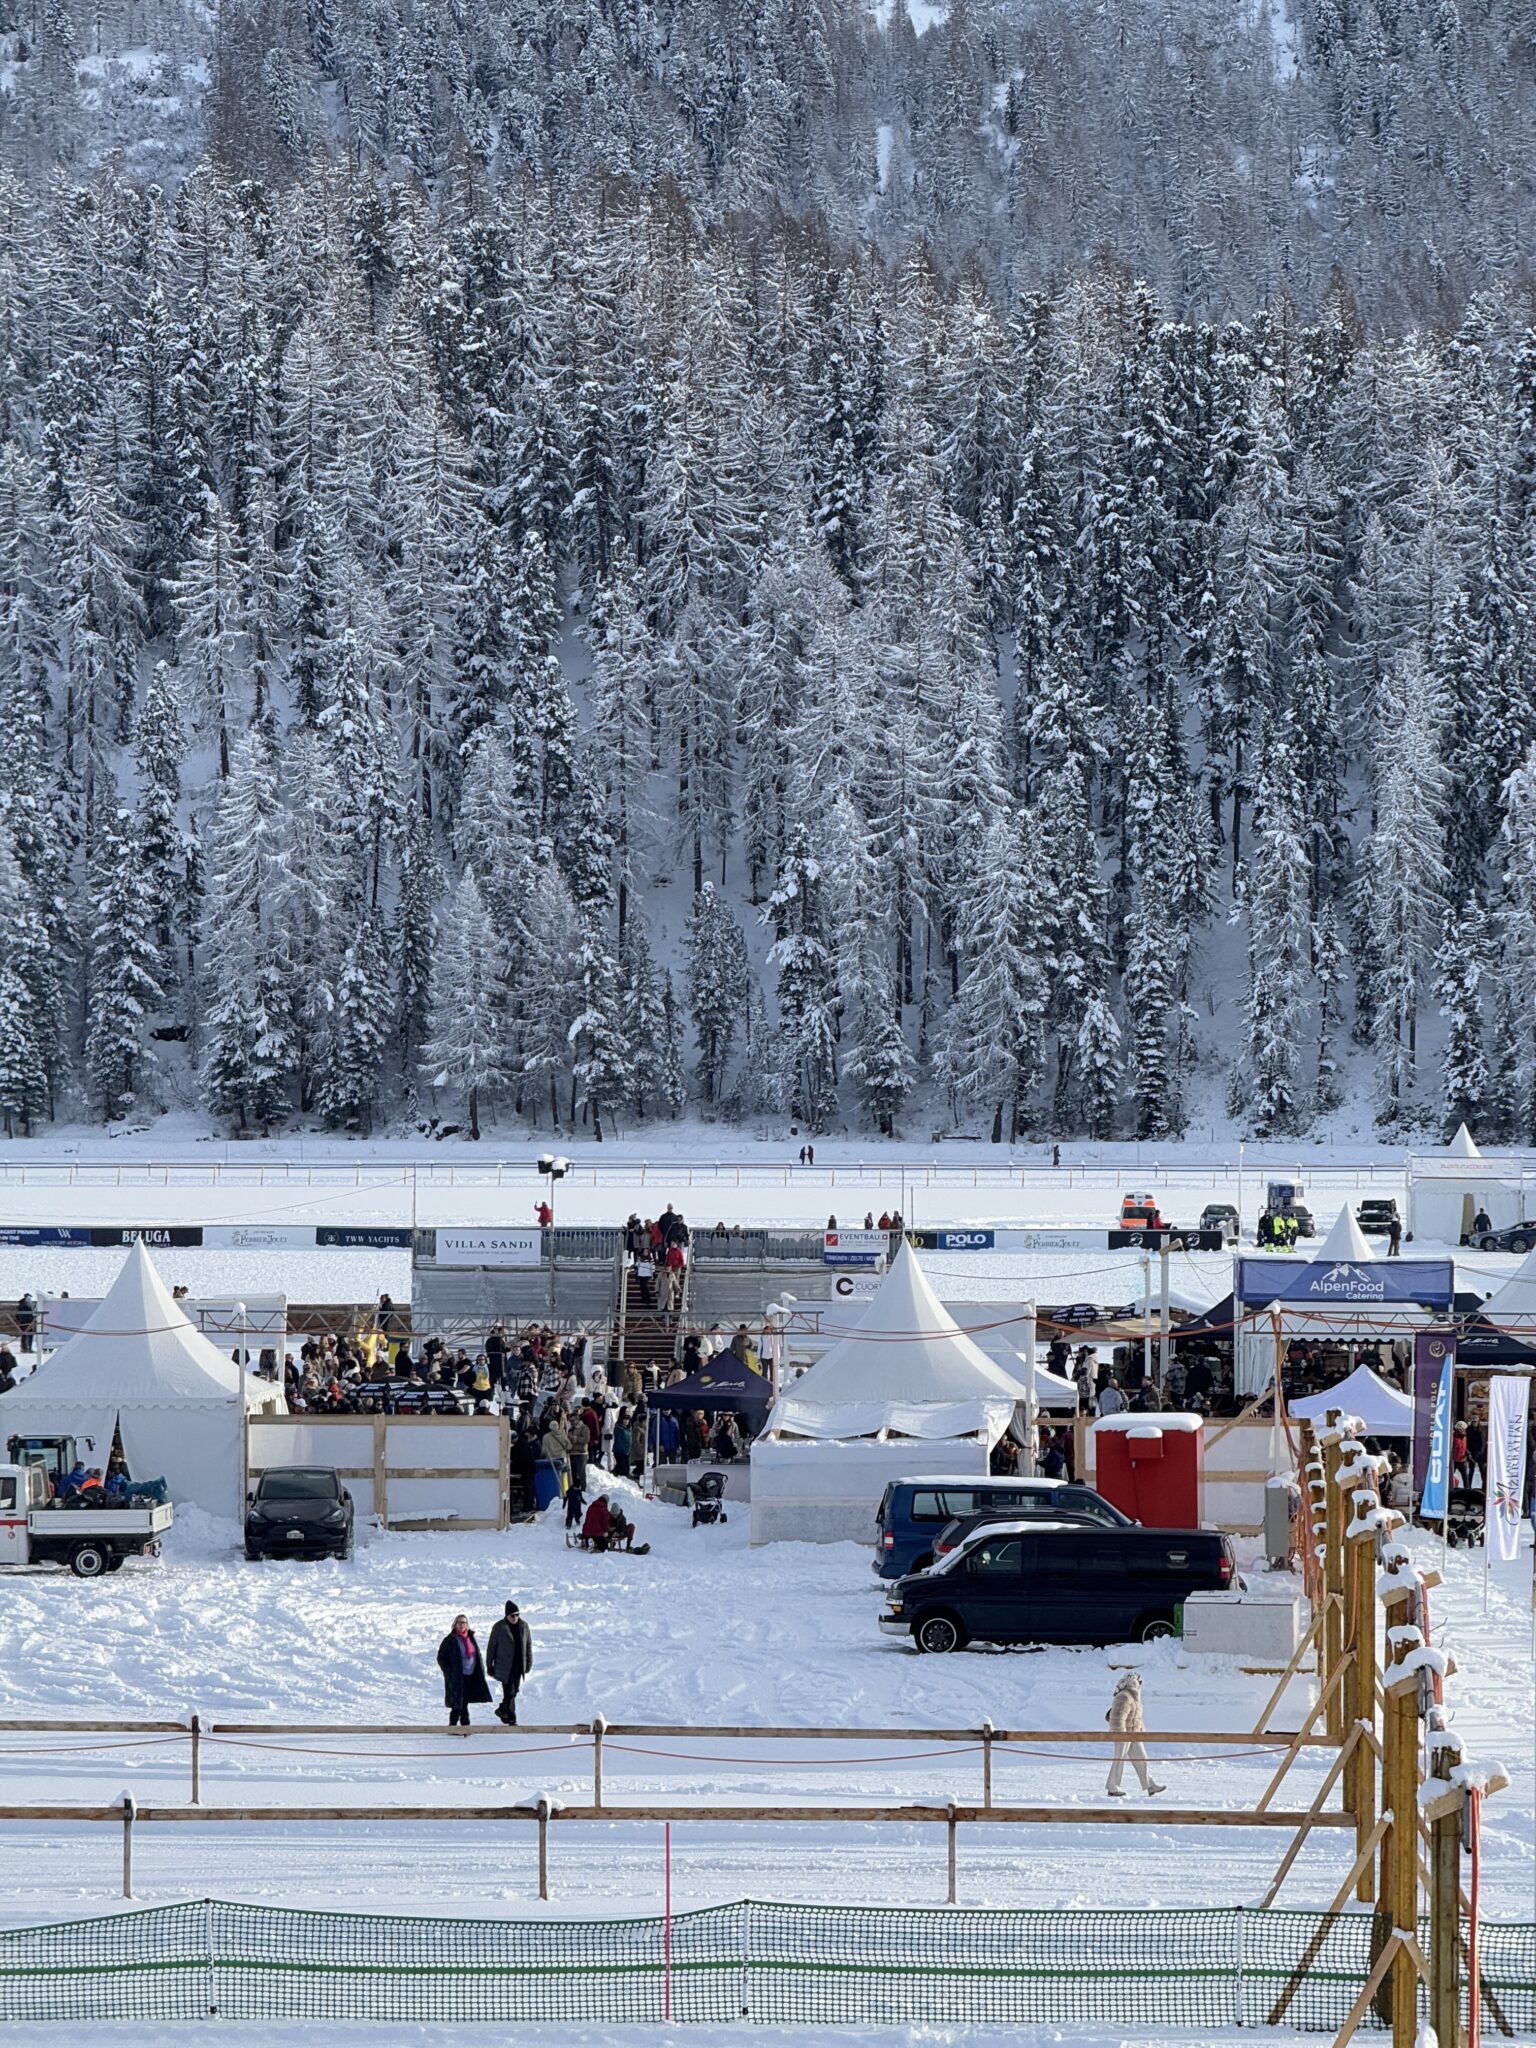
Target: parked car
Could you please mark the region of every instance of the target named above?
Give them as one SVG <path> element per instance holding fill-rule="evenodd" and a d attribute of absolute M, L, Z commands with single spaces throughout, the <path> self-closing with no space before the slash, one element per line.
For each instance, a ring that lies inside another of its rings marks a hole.
<path fill-rule="evenodd" d="M 1230 1540 L 1217 1532 L 1131 1528 L 1102 1529 L 1083 1523 L 1020 1520 L 990 1525 L 927 1572 L 906 1575 L 890 1589 L 879 1627 L 888 1635 L 909 1637 L 921 1652 L 948 1653 L 973 1642 L 1091 1645 L 1152 1640 L 1176 1633 L 1179 1607 L 1193 1592 L 1229 1590 L 1236 1577 Z"/>
<path fill-rule="evenodd" d="M 877 1511 L 876 1555 L 872 1568 L 883 1578 L 896 1579 L 933 1563 L 936 1537 L 954 1520 L 982 1513 L 1024 1515 L 1049 1514 L 1057 1497 L 1069 1491 L 1079 1512 L 1085 1503 L 1097 1503 L 1111 1514 L 1119 1514 L 1088 1487 L 1042 1477 L 984 1478 L 973 1475 L 960 1477 L 930 1476 L 889 1482 Z"/>
<path fill-rule="evenodd" d="M 1357 1209 L 1357 1222 L 1363 1234 L 1388 1235 L 1393 1223 L 1401 1223 L 1395 1198 L 1368 1198 L 1361 1201 Z"/>
<path fill-rule="evenodd" d="M 1036 1486 L 1052 1489 L 1031 1501 L 1023 1495 L 1019 1504 L 1003 1509 L 985 1509 L 953 1519 L 934 1538 L 932 1549 L 935 1562 L 964 1546 L 982 1529 L 1002 1521 L 1030 1521 L 1071 1523 L 1103 1528 L 1127 1528 L 1137 1526 L 1132 1519 L 1090 1487 L 1073 1482 L 1039 1480 Z"/>
<path fill-rule="evenodd" d="M 1536 1246 L 1536 1219 L 1518 1224 L 1471 1233 L 1468 1240 L 1471 1247 L 1484 1251 L 1509 1251 L 1523 1254 Z"/>
<path fill-rule="evenodd" d="M 264 1470 L 248 1499 L 245 1527 L 245 1550 L 248 1560 L 270 1555 L 351 1557 L 354 1538 L 354 1506 L 335 1469 L 316 1466 L 281 1466 Z"/>
<path fill-rule="evenodd" d="M 1219 1230 L 1225 1243 L 1238 1243 L 1240 1232 L 1239 1212 L 1234 1205 L 1222 1203 L 1207 1204 L 1200 1214 L 1198 1229 L 1203 1232 Z"/>

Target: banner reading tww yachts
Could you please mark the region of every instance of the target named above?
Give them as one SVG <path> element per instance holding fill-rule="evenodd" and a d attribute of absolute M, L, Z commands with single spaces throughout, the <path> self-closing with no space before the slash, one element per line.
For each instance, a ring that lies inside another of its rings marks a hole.
<path fill-rule="evenodd" d="M 1526 1489 L 1526 1445 L 1530 1381 L 1512 1374 L 1497 1374 L 1491 1377 L 1488 1428 L 1487 1524 L 1494 1555 L 1506 1562 L 1516 1558 Z"/>

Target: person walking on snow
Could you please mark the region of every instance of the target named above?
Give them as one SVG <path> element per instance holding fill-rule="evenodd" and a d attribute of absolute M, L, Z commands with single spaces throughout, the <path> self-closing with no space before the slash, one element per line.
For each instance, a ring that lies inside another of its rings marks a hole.
<path fill-rule="evenodd" d="M 1106 1788 L 1110 1797 L 1124 1797 L 1122 1779 L 1125 1762 L 1129 1759 L 1145 1794 L 1153 1797 L 1166 1789 L 1150 1777 L 1144 1745 L 1139 1738 L 1145 1731 L 1141 1700 L 1141 1679 L 1137 1672 L 1128 1672 L 1119 1679 L 1105 1718 L 1117 1736 Z"/>
<path fill-rule="evenodd" d="M 488 1703 L 491 1697 L 478 1644 L 465 1615 L 459 1614 L 437 1650 L 437 1663 L 443 1675 L 445 1703 L 449 1710 L 449 1726 L 469 1728 L 469 1705 L 476 1703 Z"/>
<path fill-rule="evenodd" d="M 517 1725 L 516 1702 L 521 1682 L 531 1671 L 533 1662 L 530 1630 L 516 1602 L 505 1602 L 504 1617 L 494 1625 L 488 1642 L 486 1662 L 489 1677 L 502 1686 L 502 1700 L 495 1709 L 496 1717 L 508 1726 Z"/>

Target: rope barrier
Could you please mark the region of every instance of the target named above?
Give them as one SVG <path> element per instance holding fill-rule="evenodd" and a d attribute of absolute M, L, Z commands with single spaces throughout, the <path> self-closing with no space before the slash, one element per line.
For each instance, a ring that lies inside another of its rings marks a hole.
<path fill-rule="evenodd" d="M 352 1757 L 372 1758 L 382 1762 L 411 1758 L 443 1758 L 444 1750 L 440 1746 L 429 1749 L 391 1750 L 382 1755 L 375 1749 L 330 1748 L 306 1745 L 251 1741 L 247 1739 L 205 1733 L 201 1740 L 238 1748 L 289 1754 L 298 1754 L 347 1758 Z M 501 1746 L 476 1745 L 469 1753 L 475 1755 L 533 1755 L 558 1752 L 574 1755 L 583 1754 L 591 1744 L 591 1737 L 573 1737 L 568 1740 L 550 1744 Z M 455 1734 L 454 1730 L 445 1730 L 445 1736 Z"/>

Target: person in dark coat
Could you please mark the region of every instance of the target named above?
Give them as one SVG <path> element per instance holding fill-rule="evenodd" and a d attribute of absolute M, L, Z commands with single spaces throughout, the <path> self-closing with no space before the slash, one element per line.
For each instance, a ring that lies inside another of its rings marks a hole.
<path fill-rule="evenodd" d="M 443 1675 L 445 1704 L 449 1708 L 449 1727 L 470 1725 L 469 1708 L 471 1704 L 489 1702 L 491 1697 L 482 1656 L 477 1641 L 465 1615 L 455 1616 L 452 1628 L 439 1647 L 436 1660 Z"/>
<path fill-rule="evenodd" d="M 489 1678 L 502 1686 L 502 1700 L 495 1710 L 497 1718 L 507 1725 L 515 1725 L 517 1720 L 516 1706 L 518 1691 L 523 1680 L 531 1671 L 533 1662 L 530 1630 L 515 1601 L 507 1601 L 503 1619 L 494 1624 L 487 1646 L 486 1665 Z"/>

